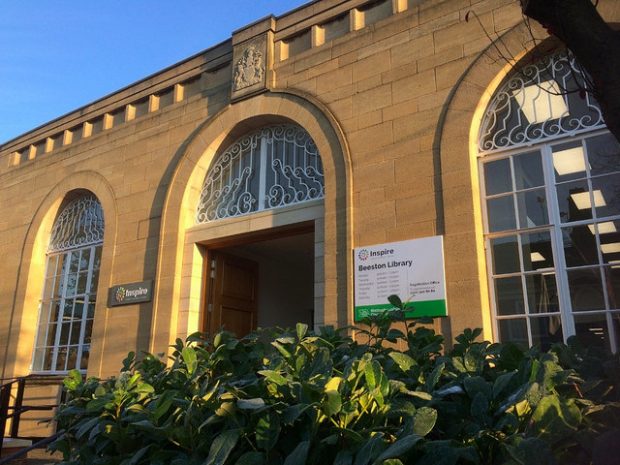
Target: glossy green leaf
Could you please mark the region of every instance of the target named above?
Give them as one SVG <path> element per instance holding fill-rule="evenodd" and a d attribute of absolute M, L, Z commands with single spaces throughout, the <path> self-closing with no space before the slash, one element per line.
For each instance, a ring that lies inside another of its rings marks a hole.
<path fill-rule="evenodd" d="M 305 465 L 310 447 L 310 441 L 301 441 L 295 448 L 286 458 L 283 465 Z"/>
<path fill-rule="evenodd" d="M 209 450 L 209 453 L 206 460 L 202 465 L 223 465 L 236 444 L 240 436 L 240 431 L 236 429 L 234 430 L 227 430 L 218 435 L 213 441 Z"/>
<path fill-rule="evenodd" d="M 416 363 L 414 359 L 408 355 L 404 353 L 394 351 L 389 353 L 389 355 L 403 372 L 407 373 L 411 367 L 415 365 Z"/>
<path fill-rule="evenodd" d="M 189 373 L 191 377 L 196 370 L 197 366 L 197 356 L 195 350 L 191 347 L 185 347 L 182 351 L 182 358 L 186 365 L 188 373 Z"/>
<path fill-rule="evenodd" d="M 266 412 L 259 419 L 256 426 L 256 442 L 258 447 L 267 451 L 271 450 L 275 445 L 278 440 L 281 430 L 279 417 L 277 415 Z"/>
<path fill-rule="evenodd" d="M 432 430 L 436 423 L 438 415 L 438 411 L 433 408 L 427 407 L 421 407 L 415 412 L 413 420 L 413 432 L 417 435 L 421 437 L 425 436 Z"/>
<path fill-rule="evenodd" d="M 383 461 L 389 459 L 393 459 L 401 457 L 411 450 L 422 438 L 416 434 L 412 434 L 401 438 L 396 441 L 392 444 L 384 451 L 379 455 L 373 463 L 373 465 L 381 465 Z"/>
<path fill-rule="evenodd" d="M 265 401 L 261 398 L 254 398 L 250 399 L 241 399 L 237 400 L 237 407 L 242 410 L 255 410 L 260 409 L 265 407 Z"/>

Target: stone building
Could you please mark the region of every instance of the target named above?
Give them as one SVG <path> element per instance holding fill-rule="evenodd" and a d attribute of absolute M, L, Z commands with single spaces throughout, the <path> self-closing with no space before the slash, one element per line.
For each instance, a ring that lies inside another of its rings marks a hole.
<path fill-rule="evenodd" d="M 102 377 L 116 373 L 128 350 L 162 352 L 176 339 L 199 330 L 213 331 L 222 326 L 242 334 L 258 326 L 290 326 L 299 320 L 316 326 L 353 324 L 362 268 L 354 263 L 374 251 L 434 238 L 428 274 L 438 271 L 449 313 L 433 323 L 448 339 L 467 327 L 482 327 L 485 338 L 545 346 L 575 334 L 592 344 L 616 350 L 620 342 L 620 196 L 619 145 L 606 130 L 597 104 L 588 93 L 570 92 L 583 84 L 583 74 L 573 58 L 549 38 L 535 42 L 515 0 L 315 0 L 277 18 L 269 16 L 232 33 L 231 39 L 0 145 L 0 354 L 3 379 L 32 373 L 61 374 L 74 367 Z M 607 22 L 620 21 L 620 2 L 601 0 L 598 7 Z"/>

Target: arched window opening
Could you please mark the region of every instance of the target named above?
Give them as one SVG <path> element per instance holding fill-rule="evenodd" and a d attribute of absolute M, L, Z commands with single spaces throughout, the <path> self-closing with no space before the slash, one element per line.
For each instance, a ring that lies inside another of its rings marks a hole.
<path fill-rule="evenodd" d="M 208 173 L 203 184 L 195 220 L 199 224 L 323 198 L 324 194 L 324 182 L 323 169 L 317 148 L 308 133 L 300 127 L 292 124 L 282 124 L 269 126 L 253 132 L 239 139 L 218 156 Z"/>
<path fill-rule="evenodd" d="M 481 126 L 479 141 L 481 179 L 485 217 L 485 238 L 496 334 L 500 340 L 547 347 L 574 334 L 586 344 L 614 351 L 620 349 L 620 145 L 605 128 L 598 105 L 589 95 L 563 92 L 575 88 L 583 76 L 573 57 L 564 53 L 529 66 L 509 77 L 492 99 Z"/>
<path fill-rule="evenodd" d="M 482 154 L 573 135 L 605 127 L 599 105 L 589 92 L 585 92 L 588 80 L 582 69 L 571 54 L 563 52 L 548 57 L 542 61 L 524 67 L 510 76 L 495 94 L 486 111 L 481 129 L 479 149 Z"/>
<path fill-rule="evenodd" d="M 101 206 L 96 197 L 90 194 L 81 196 L 67 203 L 55 221 L 53 227 L 47 253 L 44 288 L 41 300 L 39 318 L 32 367 L 34 372 L 63 372 L 73 369 L 86 370 L 89 356 L 95 308 L 104 229 L 104 218 Z"/>

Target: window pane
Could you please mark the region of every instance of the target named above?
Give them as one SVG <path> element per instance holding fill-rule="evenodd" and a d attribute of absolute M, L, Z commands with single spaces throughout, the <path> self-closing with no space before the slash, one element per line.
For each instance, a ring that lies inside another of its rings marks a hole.
<path fill-rule="evenodd" d="M 67 345 L 69 342 L 70 327 L 70 323 L 65 323 L 61 325 L 61 331 L 59 343 L 61 345 Z"/>
<path fill-rule="evenodd" d="M 86 369 L 88 362 L 89 357 L 90 347 L 89 345 L 86 345 L 82 347 L 82 355 L 80 363 L 80 368 L 82 369 Z"/>
<path fill-rule="evenodd" d="M 68 348 L 67 362 L 66 369 L 68 370 L 76 368 L 77 364 L 77 360 L 78 348 L 77 346 L 72 346 Z"/>
<path fill-rule="evenodd" d="M 620 263 L 620 222 L 615 221 L 613 222 L 606 222 L 597 224 L 596 228 L 599 234 L 600 248 L 603 263 L 608 263 L 613 265 L 617 268 Z M 619 232 L 611 232 L 612 228 L 615 231 L 617 227 Z M 594 224 L 588 226 L 593 229 Z M 604 233 L 607 229 L 608 233 Z"/>
<path fill-rule="evenodd" d="M 65 265 L 66 254 L 60 254 L 62 255 L 58 255 L 58 261 L 56 269 L 56 276 L 59 276 L 64 275 L 66 263 Z"/>
<path fill-rule="evenodd" d="M 48 346 L 50 347 L 55 345 L 55 341 L 57 328 L 57 324 L 51 324 L 49 327 L 47 334 L 47 340 L 46 340 L 44 345 Z"/>
<path fill-rule="evenodd" d="M 620 145 L 612 134 L 607 133 L 596 137 L 586 139 L 586 144 L 591 175 L 594 176 L 620 170 L 620 165 L 617 160 L 620 160 Z"/>
<path fill-rule="evenodd" d="M 484 164 L 485 181 L 486 195 L 493 195 L 512 191 L 512 184 L 510 168 L 510 160 L 507 158 L 490 162 Z"/>
<path fill-rule="evenodd" d="M 80 263 L 79 267 L 80 271 L 87 270 L 89 265 L 90 254 L 91 248 L 81 249 Z"/>
<path fill-rule="evenodd" d="M 491 245 L 493 260 L 493 268 L 494 274 L 501 274 L 518 272 L 520 269 L 518 250 L 517 235 L 499 238 L 491 239 Z"/>
<path fill-rule="evenodd" d="M 513 160 L 515 173 L 515 181 L 517 190 L 527 189 L 544 185 L 544 180 L 542 168 L 541 157 L 539 152 L 534 152 L 515 156 Z"/>
<path fill-rule="evenodd" d="M 614 175 L 608 175 L 592 179 L 593 199 L 597 217 L 602 218 L 614 215 L 620 215 L 620 177 L 619 173 Z M 618 163 L 620 166 L 620 157 Z"/>
<path fill-rule="evenodd" d="M 87 318 L 92 319 L 94 318 L 95 305 L 94 300 L 93 302 L 89 302 L 87 308 Z"/>
<path fill-rule="evenodd" d="M 77 294 L 84 294 L 86 291 L 87 277 L 87 273 L 80 273 L 78 279 Z"/>
<path fill-rule="evenodd" d="M 60 275 L 62 276 L 57 276 L 54 285 L 54 296 L 58 298 L 61 297 L 63 290 L 64 275 Z"/>
<path fill-rule="evenodd" d="M 66 299 L 64 303 L 62 318 L 63 321 L 66 321 L 71 318 L 73 311 L 73 300 L 71 299 Z"/>
<path fill-rule="evenodd" d="M 502 342 L 512 342 L 526 348 L 529 344 L 527 329 L 527 325 L 525 319 L 513 319 L 509 320 L 498 320 L 499 337 Z"/>
<path fill-rule="evenodd" d="M 512 315 L 525 313 L 524 306 L 524 302 L 521 282 L 521 278 L 518 275 L 517 277 L 501 278 L 496 278 L 495 281 L 497 308 L 498 315 Z"/>
<path fill-rule="evenodd" d="M 564 144 L 553 148 L 553 162 L 556 182 L 561 182 L 576 179 L 585 178 L 587 175 L 585 158 L 581 142 Z"/>
<path fill-rule="evenodd" d="M 516 223 L 514 209 L 513 199 L 512 195 L 487 200 L 489 223 L 489 231 L 493 232 L 516 229 Z"/>
<path fill-rule="evenodd" d="M 84 343 L 88 344 L 91 342 L 92 328 L 93 324 L 93 320 L 86 320 L 86 325 L 84 335 Z"/>
<path fill-rule="evenodd" d="M 66 369 L 67 347 L 60 347 L 58 350 L 56 364 L 57 365 L 53 368 L 58 371 L 63 371 Z"/>
<path fill-rule="evenodd" d="M 72 325 L 71 332 L 70 344 L 80 344 L 80 340 L 81 322 L 77 321 Z"/>
<path fill-rule="evenodd" d="M 77 273 L 70 273 L 67 277 L 66 290 L 66 294 L 67 296 L 71 296 L 75 295 L 77 287 Z"/>
<path fill-rule="evenodd" d="M 69 271 L 70 273 L 74 273 L 78 271 L 79 261 L 79 251 L 72 251 L 74 252 L 70 252 L 70 266 Z"/>
<path fill-rule="evenodd" d="M 520 228 L 528 228 L 548 224 L 549 222 L 547 212 L 546 194 L 543 188 L 531 191 L 516 193 L 518 207 Z"/>
<path fill-rule="evenodd" d="M 609 307 L 610 309 L 615 310 L 620 309 L 620 262 L 619 264 L 606 267 L 603 267 L 603 269 L 605 284 L 608 293 Z"/>
<path fill-rule="evenodd" d="M 605 309 L 604 297 L 599 266 L 593 268 L 567 271 L 568 281 L 573 312 L 574 311 L 600 310 Z"/>
<path fill-rule="evenodd" d="M 550 233 L 546 231 L 541 232 L 521 234 L 523 268 L 526 272 L 540 269 L 548 269 L 554 267 L 553 256 Z"/>
<path fill-rule="evenodd" d="M 591 232 L 589 227 L 584 225 L 570 228 L 563 228 L 562 231 L 564 251 L 567 267 L 573 267 L 587 265 L 598 264 L 599 260 L 595 237 Z"/>
<path fill-rule="evenodd" d="M 534 275 L 526 275 L 525 279 L 527 292 L 529 313 L 552 313 L 560 311 L 558 297 L 555 274 L 536 274 Z"/>
<path fill-rule="evenodd" d="M 46 371 L 52 370 L 51 369 L 51 365 L 52 361 L 53 353 L 51 348 L 47 348 L 46 350 L 45 348 L 45 353 L 43 365 L 42 369 Z"/>
<path fill-rule="evenodd" d="M 608 351 L 610 350 L 609 330 L 607 323 L 606 314 L 602 313 L 587 315 L 574 315 L 575 327 L 577 339 L 585 346 L 589 348 L 596 347 Z"/>
<path fill-rule="evenodd" d="M 592 204 L 587 181 L 579 181 L 561 184 L 557 186 L 557 195 L 560 220 L 565 223 L 576 221 L 587 220 L 592 218 Z"/>
<path fill-rule="evenodd" d="M 532 344 L 539 347 L 543 350 L 548 350 L 552 344 L 563 342 L 563 333 L 560 315 L 555 316 L 541 317 L 531 318 L 530 325 L 532 333 Z"/>

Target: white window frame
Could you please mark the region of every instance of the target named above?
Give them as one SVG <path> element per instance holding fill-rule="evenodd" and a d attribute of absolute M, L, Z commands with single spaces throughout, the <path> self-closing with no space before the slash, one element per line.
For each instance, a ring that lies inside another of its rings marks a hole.
<path fill-rule="evenodd" d="M 91 195 L 84 195 L 69 202 L 55 221 L 46 258 L 43 291 L 39 306 L 38 318 L 31 367 L 32 373 L 63 374 L 74 368 L 85 372 L 88 366 L 81 366 L 83 353 L 90 350 L 90 342 L 86 342 L 92 335 L 92 323 L 90 333 L 86 331 L 87 323 L 94 320 L 94 309 L 96 305 L 98 277 L 101 257 L 103 237 L 103 213 L 97 199 Z M 61 341 L 63 322 L 67 318 L 71 319 L 66 341 Z M 70 347 L 77 350 L 75 365 L 67 365 Z M 58 357 L 62 348 L 66 350 L 65 366 L 58 368 Z M 77 342 L 72 344 L 74 324 L 79 322 L 80 327 Z M 81 258 L 84 251 L 89 251 L 87 267 L 82 267 Z M 75 272 L 75 286 L 69 290 L 69 276 Z M 79 294 L 80 276 L 85 275 L 84 291 Z M 67 302 L 73 302 L 71 309 L 72 315 L 64 315 Z M 77 253 L 77 263 L 75 271 L 71 271 L 71 261 Z M 53 345 L 48 345 L 48 337 L 53 324 Z M 50 321 L 57 301 L 58 313 L 54 322 Z M 83 299 L 81 311 L 76 312 L 77 301 Z M 45 370 L 47 357 L 51 357 L 50 368 Z M 91 318 L 88 318 L 91 304 L 93 309 Z M 64 268 L 58 269 L 61 257 Z M 49 269 L 54 265 L 54 270 Z M 99 261 L 95 262 L 97 256 Z"/>

